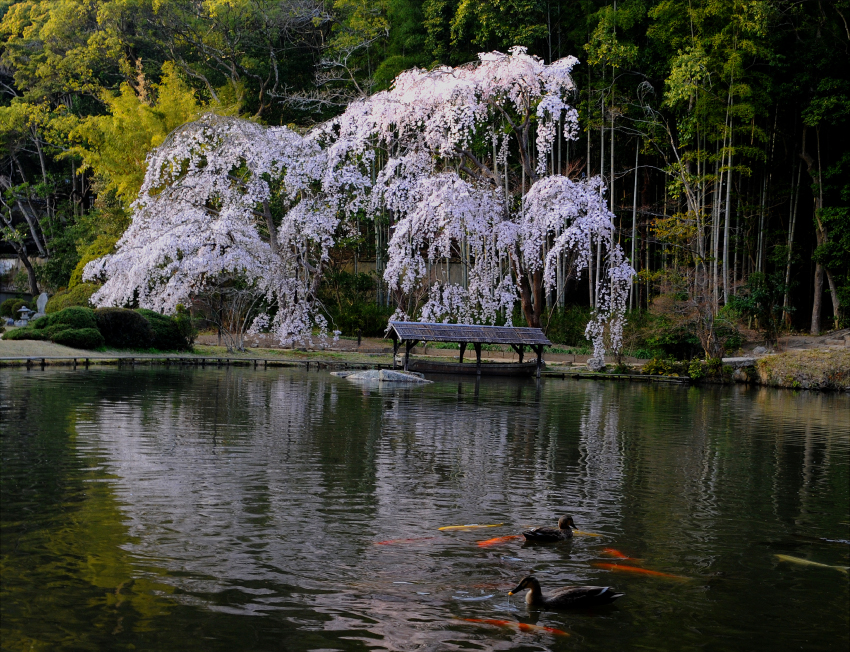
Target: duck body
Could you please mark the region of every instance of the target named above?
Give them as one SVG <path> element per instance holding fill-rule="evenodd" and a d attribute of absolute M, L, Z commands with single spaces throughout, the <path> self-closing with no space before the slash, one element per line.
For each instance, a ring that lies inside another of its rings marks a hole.
<path fill-rule="evenodd" d="M 575 525 L 571 516 L 562 516 L 558 522 L 558 528 L 542 527 L 529 529 L 522 532 L 527 542 L 540 543 L 552 543 L 571 539 L 573 535 L 572 529 Z"/>
<path fill-rule="evenodd" d="M 525 600 L 529 606 L 551 609 L 585 608 L 609 604 L 625 594 L 619 593 L 612 587 L 589 586 L 569 587 L 558 589 L 546 595 L 542 593 L 539 581 L 533 576 L 527 576 L 521 580 L 518 586 L 508 593 L 512 595 L 524 589 L 528 589 Z"/>

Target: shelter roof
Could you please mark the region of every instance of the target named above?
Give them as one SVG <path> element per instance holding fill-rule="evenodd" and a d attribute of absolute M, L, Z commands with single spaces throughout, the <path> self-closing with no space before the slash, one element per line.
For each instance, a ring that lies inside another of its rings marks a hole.
<path fill-rule="evenodd" d="M 396 332 L 400 340 L 418 340 L 428 342 L 445 342 L 528 345 L 552 345 L 540 328 L 521 327 L 489 326 L 458 324 L 408 322 L 394 321 L 389 323 L 390 328 Z"/>

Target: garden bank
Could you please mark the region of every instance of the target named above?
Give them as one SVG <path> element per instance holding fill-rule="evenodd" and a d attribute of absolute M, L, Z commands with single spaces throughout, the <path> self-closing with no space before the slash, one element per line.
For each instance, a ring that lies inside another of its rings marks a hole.
<path fill-rule="evenodd" d="M 787 351 L 777 354 L 724 358 L 722 364 L 712 367 L 706 363 L 667 363 L 663 361 L 629 361 L 622 367 L 616 368 L 611 359 L 604 372 L 589 372 L 583 363 L 588 356 L 576 354 L 543 354 L 547 365 L 544 377 L 688 384 L 742 383 L 794 389 L 850 391 L 850 348 L 831 347 Z M 369 338 L 358 347 L 354 341 L 343 341 L 339 349 L 327 348 L 323 350 L 260 348 L 228 353 L 224 347 L 207 344 L 196 344 L 192 352 L 170 352 L 111 350 L 82 350 L 38 340 L 0 341 L 0 367 L 21 367 L 119 365 L 251 366 L 255 367 L 294 366 L 319 369 L 354 368 L 387 368 L 392 366 L 392 348 L 386 341 Z M 431 358 L 451 360 L 450 351 L 428 347 L 415 353 Z M 499 351 L 484 351 L 483 360 L 503 361 L 507 355 Z"/>

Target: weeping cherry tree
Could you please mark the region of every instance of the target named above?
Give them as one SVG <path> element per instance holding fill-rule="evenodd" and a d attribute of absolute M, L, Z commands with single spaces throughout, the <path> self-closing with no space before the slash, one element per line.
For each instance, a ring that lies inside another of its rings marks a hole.
<path fill-rule="evenodd" d="M 578 131 L 577 112 L 567 102 L 575 87 L 570 74 L 577 61 L 572 56 L 547 65 L 518 46 L 510 54 L 484 53 L 474 65 L 402 72 L 392 89 L 351 104 L 343 114 L 303 136 L 283 127 L 267 128 L 244 120 L 207 116 L 178 130 L 149 157 L 146 179 L 134 207 L 133 221 L 114 253 L 87 265 L 86 277 L 106 281 L 92 299 L 97 305 L 137 305 L 165 312 L 209 290 L 229 284 L 261 296 L 267 309 L 253 318 L 252 329 L 272 329 L 282 343 L 309 340 L 315 330 L 324 338 L 328 325 L 316 296 L 325 264 L 338 236 L 354 229 L 355 217 L 389 216 L 393 224 L 384 278 L 396 297 L 398 318 L 471 323 L 509 322 L 517 301 L 529 325 L 540 326 L 547 293 L 555 286 L 556 268 L 566 262 L 568 276 L 594 272 L 596 307 L 586 332 L 599 359 L 608 347 L 619 352 L 629 283 L 634 273 L 614 239 L 613 216 L 606 207 L 604 183 L 597 177 L 579 181 L 564 174 L 554 148 L 557 138 L 574 139 Z M 460 256 L 469 274 L 462 285 L 435 274 L 441 261 Z"/>

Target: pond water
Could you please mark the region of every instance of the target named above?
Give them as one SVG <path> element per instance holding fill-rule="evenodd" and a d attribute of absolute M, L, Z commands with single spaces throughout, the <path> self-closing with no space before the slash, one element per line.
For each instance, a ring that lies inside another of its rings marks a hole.
<path fill-rule="evenodd" d="M 2 447 L 2 554 L 0 610 L 3 649 L 362 650 L 573 650 L 847 650 L 850 639 L 848 575 L 839 569 L 782 561 L 784 555 L 832 566 L 848 566 L 850 532 L 850 397 L 842 395 L 745 388 L 692 388 L 566 380 L 444 379 L 423 387 L 369 387 L 313 371 L 288 370 L 139 368 L 0 372 L 0 428 Z M 612 606 L 573 612 L 537 612 L 506 592 L 533 571 L 545 589 L 574 584 L 612 585 L 626 595 Z M 554 546 L 525 547 L 515 538 L 480 547 L 479 541 L 516 534 L 527 525 L 554 525 L 561 514 L 572 514 L 583 535 Z M 474 523 L 503 526 L 445 531 L 439 527 Z M 475 620 L 533 624 L 559 632 Z"/>

